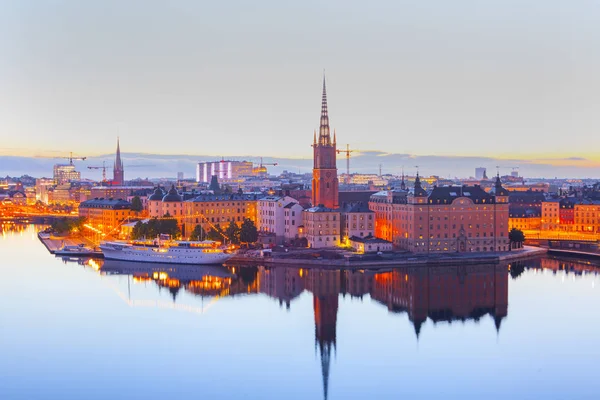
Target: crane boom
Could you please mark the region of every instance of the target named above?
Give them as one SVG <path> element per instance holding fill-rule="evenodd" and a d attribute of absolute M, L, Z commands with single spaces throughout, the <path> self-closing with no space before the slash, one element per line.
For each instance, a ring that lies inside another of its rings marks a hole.
<path fill-rule="evenodd" d="M 73 165 L 73 160 L 86 160 L 87 157 L 75 157 L 73 156 L 73 152 L 71 152 L 70 151 L 69 156 L 57 157 L 55 158 L 60 158 L 67 159 L 69 160 L 69 164 L 72 165 Z"/>
<path fill-rule="evenodd" d="M 350 163 L 350 154 L 353 152 L 358 151 L 353 149 L 351 150 L 348 143 L 345 150 L 339 149 L 336 150 L 338 154 L 343 153 L 347 154 L 346 155 L 346 183 L 349 183 L 350 179 L 349 165 Z"/>

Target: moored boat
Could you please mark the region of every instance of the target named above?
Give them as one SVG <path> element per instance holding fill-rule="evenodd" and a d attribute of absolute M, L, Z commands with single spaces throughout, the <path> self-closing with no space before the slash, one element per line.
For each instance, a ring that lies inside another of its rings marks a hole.
<path fill-rule="evenodd" d="M 213 241 L 179 241 L 170 240 L 163 242 L 144 243 L 140 242 L 104 242 L 99 245 L 104 258 L 116 260 L 144 262 L 178 264 L 221 264 L 230 258 L 235 254 L 231 251 L 218 247 L 218 243 Z"/>
<path fill-rule="evenodd" d="M 64 245 L 53 253 L 57 256 L 85 257 L 97 256 L 101 256 L 102 252 L 98 250 L 93 249 L 89 247 L 85 246 L 85 244 L 81 244 L 77 245 Z"/>

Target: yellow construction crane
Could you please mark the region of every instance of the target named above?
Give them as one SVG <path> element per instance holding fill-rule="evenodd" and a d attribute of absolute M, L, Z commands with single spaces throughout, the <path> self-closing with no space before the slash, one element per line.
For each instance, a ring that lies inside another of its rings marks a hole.
<path fill-rule="evenodd" d="M 339 149 L 336 150 L 338 154 L 343 153 L 345 153 L 346 157 L 346 183 L 349 183 L 350 179 L 349 165 L 350 163 L 350 153 L 355 152 L 359 151 L 355 149 L 350 150 L 349 144 L 347 144 L 345 150 Z"/>
<path fill-rule="evenodd" d="M 73 156 L 73 152 L 70 152 L 68 157 L 55 157 L 58 158 L 68 159 L 69 160 L 69 164 L 72 165 L 73 165 L 73 160 L 86 160 L 87 157 L 75 157 Z"/>

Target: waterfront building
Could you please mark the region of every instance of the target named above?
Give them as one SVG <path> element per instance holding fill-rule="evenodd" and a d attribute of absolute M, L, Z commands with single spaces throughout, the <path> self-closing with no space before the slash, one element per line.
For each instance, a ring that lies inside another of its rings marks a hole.
<path fill-rule="evenodd" d="M 561 199 L 551 199 L 546 201 L 542 202 L 541 213 L 541 230 L 546 231 L 558 231 L 560 226 L 560 213 Z"/>
<path fill-rule="evenodd" d="M 322 206 L 317 206 L 302 211 L 303 232 L 308 242 L 308 246 L 312 248 L 334 247 L 340 245 L 340 240 L 341 228 L 340 224 L 341 214 L 338 209 L 333 209 Z"/>
<path fill-rule="evenodd" d="M 113 184 L 119 186 L 124 184 L 124 168 L 123 163 L 121 159 L 120 146 L 119 139 L 117 139 L 117 143 L 116 156 L 114 165 L 113 170 Z"/>
<path fill-rule="evenodd" d="M 393 247 L 392 243 L 386 240 L 370 236 L 363 237 L 351 236 L 349 239 L 349 243 L 354 250 L 359 253 L 375 253 L 388 251 L 392 251 Z"/>
<path fill-rule="evenodd" d="M 261 234 L 266 234 L 271 233 L 274 237 L 274 243 L 279 245 L 294 239 L 298 237 L 298 228 L 302 223 L 302 215 L 303 207 L 294 199 L 288 196 L 276 196 L 266 196 L 257 201 L 257 228 Z"/>
<path fill-rule="evenodd" d="M 542 221 L 542 204 L 546 199 L 544 192 L 531 190 L 521 191 L 513 191 L 509 190 L 509 230 L 513 228 L 524 230 L 537 230 L 541 229 Z"/>
<path fill-rule="evenodd" d="M 75 170 L 75 165 L 71 164 L 55 164 L 53 170 L 53 175 L 54 185 L 62 185 L 67 184 L 71 182 L 75 182 L 80 181 L 81 177 L 81 173 Z"/>
<path fill-rule="evenodd" d="M 313 158 L 314 164 L 313 168 L 312 191 L 312 205 L 332 209 L 338 208 L 338 190 L 339 185 L 336 162 L 336 135 L 334 131 L 333 140 L 332 141 L 330 133 L 325 78 L 324 76 L 323 81 L 322 106 L 318 139 L 316 131 L 314 132 L 313 145 Z"/>
<path fill-rule="evenodd" d="M 380 238 L 392 241 L 395 247 L 413 252 L 468 252 L 507 251 L 509 243 L 508 238 L 508 193 L 502 186 L 498 176 L 494 188 L 489 194 L 479 186 L 453 186 L 435 187 L 428 193 L 421 185 L 418 174 L 413 189 L 405 195 L 402 191 L 379 193 L 372 196 L 369 206 L 376 214 L 376 234 L 380 234 Z"/>
<path fill-rule="evenodd" d="M 374 235 L 375 216 L 375 212 L 369 209 L 368 204 L 364 203 L 358 203 L 354 204 L 346 204 L 341 207 L 341 236 L 343 239 L 344 243 L 349 244 L 349 238 L 354 237 L 368 237 Z"/>
<path fill-rule="evenodd" d="M 240 227 L 245 219 L 249 219 L 256 224 L 257 218 L 257 201 L 263 196 L 256 194 L 201 194 L 184 202 L 183 234 L 186 236 L 192 232 L 196 225 L 200 225 L 206 233 L 218 224 L 224 231 L 231 220 L 234 221 Z"/>
<path fill-rule="evenodd" d="M 574 205 L 574 222 L 573 227 L 576 232 L 588 233 L 592 233 L 596 234 L 600 233 L 600 200 L 595 200 L 583 199 L 578 201 Z"/>
<path fill-rule="evenodd" d="M 408 192 L 403 180 L 400 189 L 393 189 L 377 192 L 370 196 L 369 207 L 375 214 L 374 236 L 391 242 L 396 243 L 398 237 L 405 227 L 405 223 L 399 218 L 401 209 L 405 211 Z"/>
<path fill-rule="evenodd" d="M 275 240 L 274 244 L 282 244 L 285 240 L 287 226 L 286 225 L 286 211 L 292 211 L 294 215 L 287 215 L 291 225 L 288 227 L 294 229 L 296 235 L 298 232 L 298 226 L 302 225 L 302 208 L 295 199 L 288 196 L 281 196 L 269 195 L 258 200 L 256 209 L 257 213 L 256 226 L 259 232 L 263 234 L 272 234 Z M 298 205 L 294 209 L 293 205 Z M 289 204 L 290 207 L 286 208 Z"/>
<path fill-rule="evenodd" d="M 131 203 L 124 200 L 116 199 L 104 199 L 100 198 L 87 200 L 79 204 L 79 216 L 86 219 L 86 223 L 106 234 L 110 234 L 114 235 L 120 233 L 120 225 L 131 217 L 136 216 L 135 212 L 131 211 Z"/>

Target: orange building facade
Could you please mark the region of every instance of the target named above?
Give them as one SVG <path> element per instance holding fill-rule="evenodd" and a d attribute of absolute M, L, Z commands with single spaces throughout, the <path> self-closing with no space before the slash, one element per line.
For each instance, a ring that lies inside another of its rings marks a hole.
<path fill-rule="evenodd" d="M 479 186 L 454 186 L 436 187 L 429 193 L 422 189 L 418 175 L 413 190 L 409 192 L 402 191 L 373 195 L 368 205 L 376 214 L 375 232 L 378 237 L 392 242 L 396 248 L 418 253 L 445 252 L 484 252 L 509 250 L 508 229 L 508 193 L 497 178 L 494 188 L 489 194 Z"/>
<path fill-rule="evenodd" d="M 129 220 L 129 218 L 137 216 L 137 213 L 131 210 L 131 205 L 129 202 L 122 200 L 98 199 L 92 199 L 80 203 L 78 212 L 80 217 L 85 218 L 88 224 L 102 232 L 107 234 L 119 232 L 121 224 Z"/>

